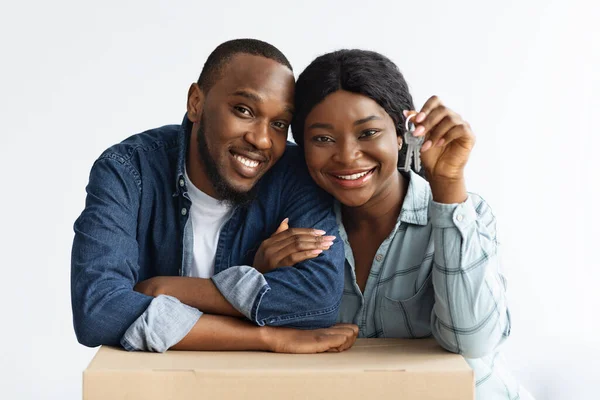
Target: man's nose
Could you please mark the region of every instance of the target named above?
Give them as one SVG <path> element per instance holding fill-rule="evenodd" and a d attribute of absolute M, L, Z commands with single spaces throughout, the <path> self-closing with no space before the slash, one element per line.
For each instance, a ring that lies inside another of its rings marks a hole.
<path fill-rule="evenodd" d="M 269 150 L 272 146 L 272 140 L 269 134 L 270 127 L 267 121 L 260 121 L 253 125 L 252 129 L 246 133 L 245 138 L 246 141 L 251 144 L 257 149 L 262 150 Z"/>

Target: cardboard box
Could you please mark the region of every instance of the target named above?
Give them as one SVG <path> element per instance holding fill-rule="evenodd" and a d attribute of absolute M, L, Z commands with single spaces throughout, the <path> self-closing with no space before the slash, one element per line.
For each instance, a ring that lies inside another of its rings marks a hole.
<path fill-rule="evenodd" d="M 135 352 L 131 353 L 111 347 L 101 347 L 83 374 L 83 386 L 84 400 L 111 400 L 220 399 L 281 399 L 285 400 L 306 399 L 348 400 L 389 399 L 434 399 L 455 400 L 474 399 L 474 373 L 462 357 L 443 350 L 433 339 L 417 340 L 385 339 L 359 339 L 351 349 L 345 352 L 308 355 L 297 355 L 256 352 L 193 352 L 169 351 L 163 354 Z"/>

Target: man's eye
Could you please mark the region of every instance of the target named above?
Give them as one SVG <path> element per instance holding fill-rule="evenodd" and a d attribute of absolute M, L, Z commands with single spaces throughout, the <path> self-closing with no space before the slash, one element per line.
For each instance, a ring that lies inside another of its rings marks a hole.
<path fill-rule="evenodd" d="M 286 130 L 286 132 L 288 128 L 288 124 L 283 122 L 273 122 L 273 126 L 274 126 L 278 129 L 282 130 Z"/>
<path fill-rule="evenodd" d="M 234 106 L 234 109 L 238 112 L 242 114 L 247 116 L 251 116 L 251 114 L 250 110 L 244 107 L 240 106 Z"/>

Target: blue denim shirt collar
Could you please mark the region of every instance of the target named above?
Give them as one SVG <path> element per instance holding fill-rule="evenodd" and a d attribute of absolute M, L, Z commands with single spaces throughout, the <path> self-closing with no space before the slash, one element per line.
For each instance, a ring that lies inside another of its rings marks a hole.
<path fill-rule="evenodd" d="M 187 152 L 190 140 L 192 124 L 187 117 L 187 113 L 186 113 L 181 124 L 178 141 L 178 156 L 175 183 L 175 191 L 172 197 L 176 197 L 185 192 L 185 165 L 187 156 Z"/>

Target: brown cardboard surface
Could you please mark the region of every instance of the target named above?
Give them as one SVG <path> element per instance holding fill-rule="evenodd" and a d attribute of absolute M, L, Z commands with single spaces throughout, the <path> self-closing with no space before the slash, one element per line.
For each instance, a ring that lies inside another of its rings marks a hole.
<path fill-rule="evenodd" d="M 101 347 L 83 375 L 84 400 L 109 399 L 147 400 L 160 399 L 293 399 L 361 400 L 394 398 L 399 399 L 474 399 L 474 374 L 462 357 L 443 350 L 433 339 L 419 340 L 385 339 L 359 339 L 351 349 L 345 352 L 308 355 L 297 355 L 256 352 L 195 352 L 169 351 L 163 354 L 135 352 L 131 353 L 117 348 Z"/>

